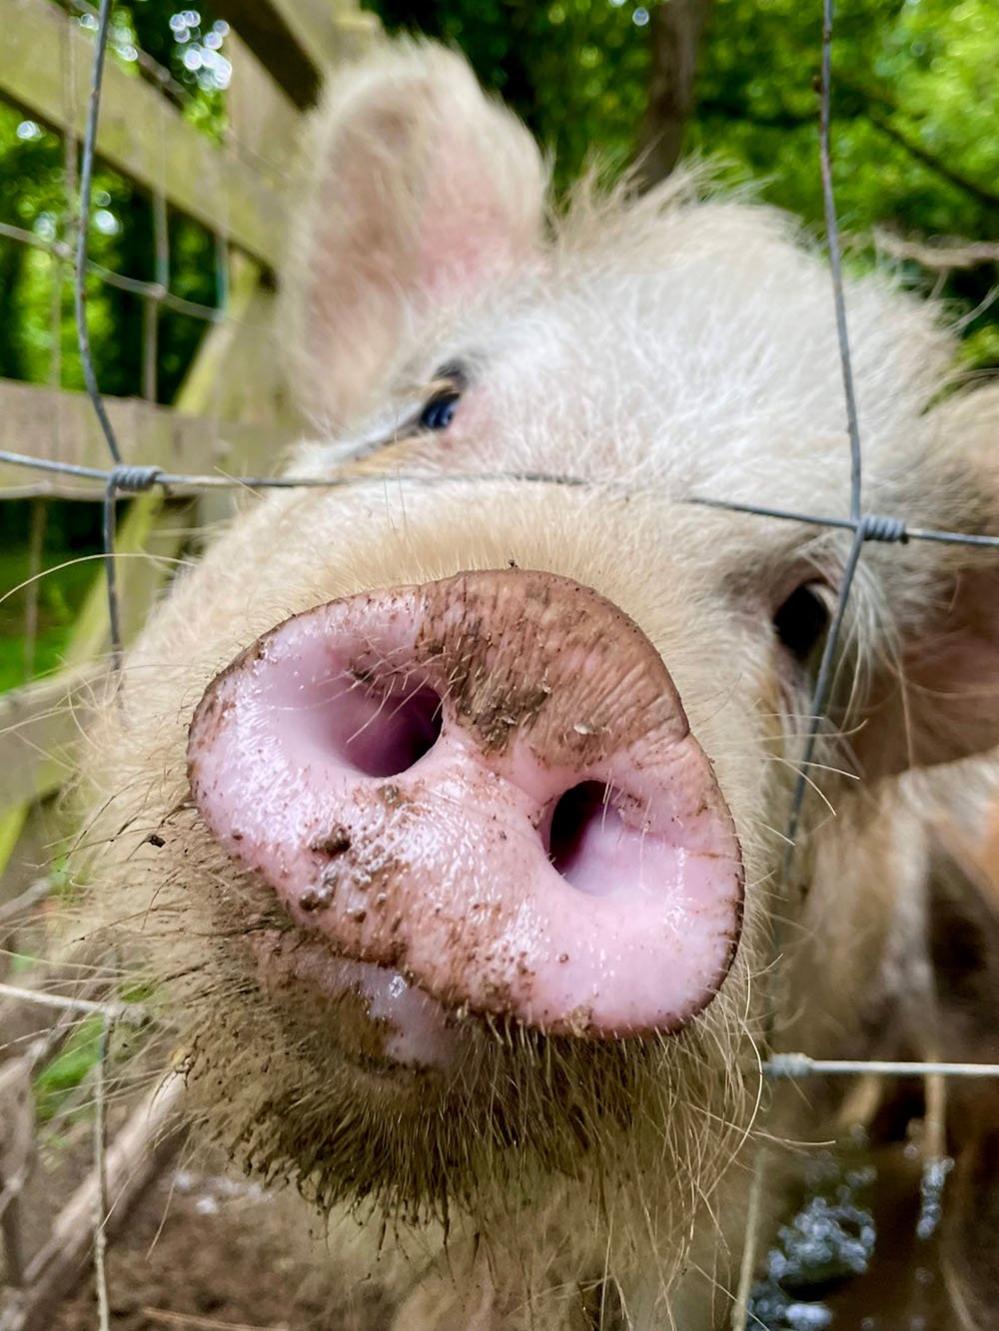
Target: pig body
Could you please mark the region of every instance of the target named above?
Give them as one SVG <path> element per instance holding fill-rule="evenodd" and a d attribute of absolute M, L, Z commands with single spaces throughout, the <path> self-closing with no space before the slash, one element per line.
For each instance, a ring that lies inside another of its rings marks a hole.
<path fill-rule="evenodd" d="M 780 216 L 750 204 L 701 199 L 684 179 L 639 200 L 582 187 L 565 217 L 547 218 L 542 161 L 520 125 L 484 99 L 459 58 L 427 46 L 399 46 L 342 76 L 316 117 L 302 218 L 287 269 L 286 331 L 298 389 L 318 428 L 287 469 L 337 486 L 276 491 L 256 501 L 174 587 L 127 658 L 120 697 L 97 723 L 87 779 L 96 791 L 91 903 L 184 1030 L 192 1115 L 249 1170 L 296 1186 L 322 1215 L 348 1290 L 374 1273 L 406 1328 L 711 1327 L 725 1324 L 741 1255 L 751 1168 L 759 1136 L 822 1139 L 836 1107 L 832 1089 L 817 1085 L 812 1100 L 764 1087 L 758 1051 L 771 1021 L 779 1044 L 827 1056 L 915 1047 L 910 1011 L 933 998 L 925 961 L 926 823 L 988 782 L 997 727 L 995 557 L 958 547 L 868 546 L 851 600 L 831 713 L 820 740 L 791 883 L 782 881 L 785 830 L 819 651 L 849 545 L 845 533 L 695 506 L 699 496 L 841 515 L 849 510 L 850 467 L 828 272 Z M 928 528 L 991 530 L 999 405 L 984 391 L 934 404 L 950 381 L 953 343 L 930 310 L 875 277 L 849 284 L 848 305 L 865 453 L 865 506 Z M 781 962 L 774 976 L 774 919 L 781 918 Z M 958 781 L 938 766 L 966 758 Z"/>

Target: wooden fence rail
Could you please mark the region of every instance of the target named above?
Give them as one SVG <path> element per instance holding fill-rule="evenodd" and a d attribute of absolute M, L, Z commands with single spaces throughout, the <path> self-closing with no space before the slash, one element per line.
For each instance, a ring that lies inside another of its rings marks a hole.
<path fill-rule="evenodd" d="M 251 165 L 186 122 L 179 111 L 152 85 L 109 59 L 103 89 L 98 151 L 106 163 L 204 224 L 274 267 L 279 262 L 284 228 L 285 201 Z M 52 127 L 80 137 L 84 126 L 93 37 L 50 0 L 0 0 L 0 92 Z"/>
<path fill-rule="evenodd" d="M 166 470 L 203 475 L 217 473 L 256 475 L 271 473 L 291 430 L 276 425 L 190 414 L 137 399 L 107 399 L 107 409 L 126 463 L 156 465 Z M 107 446 L 88 397 L 83 393 L 0 379 L 0 449 L 60 462 L 107 468 Z M 97 480 L 64 474 L 30 471 L 15 464 L 0 463 L 0 499 L 37 496 L 100 500 L 105 486 Z"/>

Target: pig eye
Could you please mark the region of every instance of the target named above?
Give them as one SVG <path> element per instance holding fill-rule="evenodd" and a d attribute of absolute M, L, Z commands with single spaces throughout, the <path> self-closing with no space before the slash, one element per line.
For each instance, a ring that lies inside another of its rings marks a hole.
<path fill-rule="evenodd" d="M 797 587 L 774 614 L 773 623 L 778 639 L 800 665 L 807 665 L 825 634 L 830 622 L 830 610 L 826 584 L 811 581 Z"/>
<path fill-rule="evenodd" d="M 441 431 L 447 429 L 452 421 L 459 401 L 467 382 L 467 375 L 464 366 L 458 362 L 450 362 L 438 368 L 433 378 L 432 393 L 420 412 L 418 419 L 418 428 L 427 431 Z"/>
<path fill-rule="evenodd" d="M 423 407 L 419 417 L 419 429 L 429 431 L 440 431 L 446 429 L 453 419 L 460 394 L 457 390 L 452 388 L 434 395 Z"/>

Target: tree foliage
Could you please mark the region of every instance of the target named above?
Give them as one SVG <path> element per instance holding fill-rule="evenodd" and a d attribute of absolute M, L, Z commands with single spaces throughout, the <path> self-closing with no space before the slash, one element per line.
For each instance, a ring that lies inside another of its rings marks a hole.
<path fill-rule="evenodd" d="M 880 226 L 907 234 L 992 239 L 999 234 L 999 29 L 992 0 L 845 0 L 838 6 L 834 44 L 834 168 L 838 209 L 844 230 L 863 242 Z M 689 137 L 692 150 L 721 154 L 734 174 L 759 181 L 763 196 L 797 214 L 817 232 L 821 227 L 822 203 L 818 168 L 815 83 L 819 54 L 819 6 L 795 4 L 793 0 L 718 0 L 698 79 L 698 106 Z M 999 365 L 999 325 L 988 308 L 965 327 L 967 361 L 980 366 Z M 987 300 L 997 275 L 992 267 L 952 275 L 944 293 L 968 308 Z"/>

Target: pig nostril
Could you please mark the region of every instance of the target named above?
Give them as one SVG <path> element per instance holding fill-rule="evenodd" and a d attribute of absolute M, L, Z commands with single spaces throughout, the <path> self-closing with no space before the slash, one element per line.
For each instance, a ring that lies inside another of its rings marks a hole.
<path fill-rule="evenodd" d="M 441 701 L 437 693 L 427 687 L 416 687 L 410 693 L 359 686 L 354 679 L 339 695 L 332 713 L 332 732 L 329 736 L 339 759 L 355 771 L 367 776 L 383 778 L 405 772 L 433 748 L 441 732 Z"/>
<path fill-rule="evenodd" d="M 612 789 L 599 781 L 586 781 L 566 791 L 554 806 L 547 836 L 547 850 L 552 865 L 573 886 L 590 893 L 601 894 L 611 890 L 613 886 L 602 871 L 606 866 L 606 854 L 601 854 L 599 847 L 610 849 L 623 831 L 621 819 L 612 801 Z"/>

